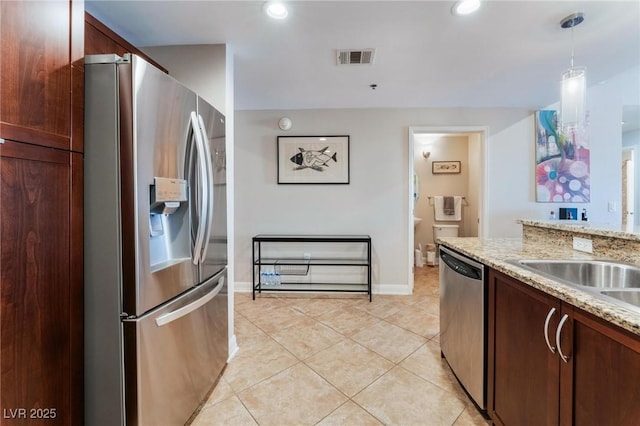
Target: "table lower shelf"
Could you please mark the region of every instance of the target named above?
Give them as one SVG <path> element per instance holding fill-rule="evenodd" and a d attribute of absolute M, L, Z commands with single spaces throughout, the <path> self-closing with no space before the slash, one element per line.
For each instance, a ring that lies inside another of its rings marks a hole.
<path fill-rule="evenodd" d="M 369 293 L 368 284 L 364 283 L 303 283 L 288 282 L 278 285 L 262 285 L 256 284 L 255 289 L 256 292 L 269 292 L 273 291 L 296 292 L 323 292 L 327 291 L 336 292 L 367 293 Z"/>
<path fill-rule="evenodd" d="M 253 284 L 252 293 L 255 300 L 255 292 L 319 292 L 365 293 L 372 302 L 371 280 L 372 270 L 371 237 L 367 236 L 271 235 L 257 235 L 252 238 Z M 271 275 L 279 285 L 265 285 L 264 282 L 272 282 Z M 315 272 L 316 266 L 320 272 L 312 275 L 312 268 Z M 283 243 L 297 243 L 292 246 Z"/>

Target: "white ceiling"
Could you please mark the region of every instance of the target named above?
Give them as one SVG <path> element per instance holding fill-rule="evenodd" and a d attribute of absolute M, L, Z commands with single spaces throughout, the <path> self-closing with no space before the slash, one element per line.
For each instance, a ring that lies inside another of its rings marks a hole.
<path fill-rule="evenodd" d="M 572 31 L 561 29 L 559 23 L 565 16 L 578 11 L 586 13 L 585 22 L 575 28 L 575 64 L 587 66 L 588 85 L 601 84 L 618 73 L 640 65 L 640 1 L 516 1 L 484 0 L 481 9 L 473 16 L 457 17 L 449 13 L 454 1 L 288 1 L 289 17 L 286 21 L 269 20 L 262 12 L 263 1 L 140 1 L 86 0 L 86 9 L 136 46 L 226 43 L 235 54 L 235 109 L 282 109 L 392 107 L 500 107 L 539 108 L 558 101 L 560 75 L 570 64 Z M 336 66 L 336 49 L 351 49 L 376 48 L 373 65 Z"/>

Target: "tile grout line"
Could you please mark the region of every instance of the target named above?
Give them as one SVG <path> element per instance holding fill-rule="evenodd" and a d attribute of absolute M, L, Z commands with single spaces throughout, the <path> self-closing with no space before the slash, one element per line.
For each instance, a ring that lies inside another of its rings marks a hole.
<path fill-rule="evenodd" d="M 249 386 L 240 392 L 244 392 L 249 389 L 260 384 L 289 369 L 301 364 L 307 368 L 322 380 L 346 398 L 345 401 L 324 415 L 316 424 L 326 419 L 350 401 L 357 407 L 383 424 L 385 423 L 354 400 L 360 394 L 398 367 L 403 371 L 409 373 L 414 377 L 435 386 L 459 401 L 463 403 L 463 409 L 456 417 L 452 424 L 458 421 L 464 413 L 468 406 L 466 401 L 462 400 L 455 394 L 428 379 L 424 378 L 401 365 L 404 362 L 418 351 L 426 347 L 428 343 L 432 342 L 437 343 L 438 333 L 428 336 L 424 336 L 393 322 L 389 318 L 403 311 L 404 309 L 417 306 L 421 301 L 410 303 L 410 299 L 394 300 L 392 295 L 382 304 L 388 304 L 392 307 L 398 308 L 396 312 L 381 316 L 380 310 L 385 308 L 374 308 L 378 313 L 378 315 L 371 313 L 370 310 L 362 306 L 353 306 L 356 310 L 378 321 L 384 321 L 387 325 L 395 327 L 410 333 L 420 340 L 421 344 L 397 362 L 390 359 L 357 341 L 352 337 L 359 332 L 349 332 L 350 335 L 345 334 L 329 323 L 325 323 L 320 317 L 328 313 L 340 310 L 348 304 L 343 304 L 323 313 L 317 314 L 313 308 L 309 309 L 305 306 L 298 307 L 285 304 L 281 306 L 273 305 L 268 309 L 286 307 L 313 320 L 313 325 L 320 325 L 334 332 L 340 336 L 340 340 L 329 345 L 308 355 L 303 358 L 299 357 L 292 352 L 283 344 L 274 338 L 273 334 L 279 331 L 271 333 L 264 330 L 256 324 L 257 318 L 251 320 L 240 312 L 238 312 L 250 325 L 262 333 L 269 337 L 269 340 L 277 343 L 279 347 L 292 356 L 297 362 L 290 366 L 279 371 L 271 376 Z M 375 378 L 351 397 L 346 394 L 307 363 L 313 357 L 342 343 L 347 341 L 362 348 L 391 363 L 391 367 Z M 414 289 L 414 297 L 425 297 L 429 299 L 437 298 L 437 291 L 432 290 L 426 294 L 416 292 L 417 286 Z M 240 398 L 238 394 L 229 383 L 233 395 L 239 400 L 244 408 L 250 415 L 254 422 L 260 424 L 248 408 Z M 297 300 L 304 300 L 304 304 L 311 303 L 315 300 L 324 300 L 324 298 L 318 299 L 311 297 Z M 433 281 L 434 277 L 425 274 L 419 278 Z M 288 327 L 284 330 L 300 326 L 297 323 Z M 240 305 L 254 302 L 251 300 L 245 300 Z M 384 297 L 387 295 L 380 295 L 377 297 Z M 399 309 L 397 305 L 403 305 Z M 217 404 L 225 400 L 221 400 L 216 403 Z M 368 304 L 367 308 L 372 308 Z M 436 317 L 437 315 L 428 314 Z M 419 279 L 416 275 L 416 281 Z"/>

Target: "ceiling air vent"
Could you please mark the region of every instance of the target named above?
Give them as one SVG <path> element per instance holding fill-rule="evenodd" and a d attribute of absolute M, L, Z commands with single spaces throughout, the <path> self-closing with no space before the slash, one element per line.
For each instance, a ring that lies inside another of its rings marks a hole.
<path fill-rule="evenodd" d="M 357 50 L 337 49 L 337 64 L 340 65 L 363 64 L 372 64 L 374 55 L 375 49 L 363 49 Z"/>

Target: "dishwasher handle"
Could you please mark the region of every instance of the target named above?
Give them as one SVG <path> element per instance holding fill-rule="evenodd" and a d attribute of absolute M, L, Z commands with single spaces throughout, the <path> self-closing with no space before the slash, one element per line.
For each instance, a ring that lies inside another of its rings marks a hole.
<path fill-rule="evenodd" d="M 472 265 L 459 258 L 451 253 L 441 248 L 440 251 L 440 259 L 450 268 L 454 271 L 460 274 L 473 279 L 478 280 L 483 280 L 483 272 L 482 268 Z"/>

